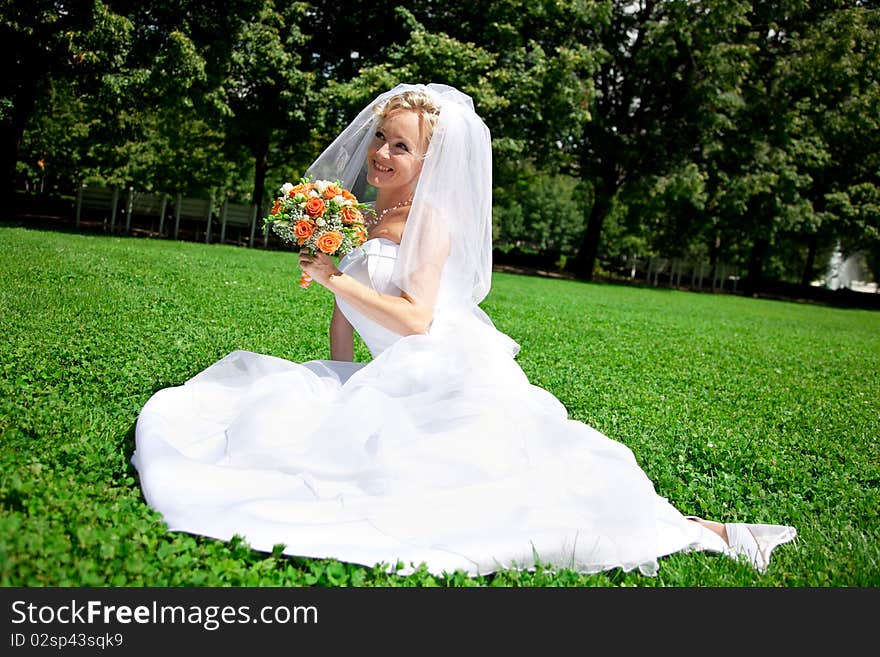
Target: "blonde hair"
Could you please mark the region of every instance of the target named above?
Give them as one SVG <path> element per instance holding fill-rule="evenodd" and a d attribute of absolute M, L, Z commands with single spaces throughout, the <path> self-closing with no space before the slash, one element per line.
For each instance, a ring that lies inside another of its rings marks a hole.
<path fill-rule="evenodd" d="M 390 98 L 382 105 L 375 108 L 375 112 L 381 121 L 388 117 L 391 113 L 401 110 L 415 111 L 419 114 L 420 126 L 428 142 L 430 142 L 441 109 L 427 93 L 419 91 L 405 91 Z"/>

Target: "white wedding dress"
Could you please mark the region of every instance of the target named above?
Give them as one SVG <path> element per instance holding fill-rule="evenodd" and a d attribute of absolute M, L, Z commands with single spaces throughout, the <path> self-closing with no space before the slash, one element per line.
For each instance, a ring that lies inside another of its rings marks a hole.
<path fill-rule="evenodd" d="M 684 516 L 659 496 L 627 447 L 584 424 L 568 419 L 564 406 L 550 393 L 530 384 L 513 357 L 519 347 L 476 311 L 456 311 L 439 302 L 429 333 L 402 338 L 368 319 L 339 299 L 337 303 L 375 357 L 367 364 L 318 360 L 299 364 L 246 351 L 234 351 L 181 386 L 158 391 L 144 407 L 137 421 L 134 461 L 147 502 L 161 513 L 170 528 L 225 540 L 241 534 L 254 549 L 269 551 L 283 543 L 287 554 L 346 561 L 367 565 L 404 563 L 404 572 L 425 562 L 429 571 L 486 574 L 501 568 L 529 568 L 539 563 L 590 573 L 617 567 L 655 574 L 658 556 L 694 549 L 724 552 L 727 545 L 719 536 Z M 398 246 L 378 237 L 341 260 L 339 269 L 384 293 L 400 293 L 390 280 Z M 780 527 L 770 546 L 789 540 L 794 529 Z"/>

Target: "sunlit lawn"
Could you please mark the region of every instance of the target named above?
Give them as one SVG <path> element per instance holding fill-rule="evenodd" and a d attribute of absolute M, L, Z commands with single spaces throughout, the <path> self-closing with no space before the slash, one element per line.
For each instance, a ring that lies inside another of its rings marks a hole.
<path fill-rule="evenodd" d="M 454 573 L 435 578 L 423 571 L 404 577 L 374 568 L 259 553 L 242 544 L 168 532 L 158 515 L 144 503 L 132 465 L 133 426 L 140 408 L 156 389 L 179 384 L 234 349 L 247 349 L 299 361 L 328 357 L 326 334 L 331 298 L 319 285 L 304 293 L 296 285 L 298 274 L 292 253 L 226 246 L 77 234 L 0 226 L 0 369 L 0 584 L 29 586 L 398 585 L 879 586 L 880 577 L 880 313 L 756 299 L 497 274 L 485 308 L 503 331 L 523 345 L 518 360 L 532 381 L 559 396 L 574 417 L 629 445 L 661 494 L 686 513 L 726 520 L 784 523 L 798 527 L 798 541 L 778 548 L 766 575 L 715 554 L 677 554 L 663 559 L 657 578 L 616 571 L 587 577 L 565 571 L 507 572 L 477 579 Z"/>

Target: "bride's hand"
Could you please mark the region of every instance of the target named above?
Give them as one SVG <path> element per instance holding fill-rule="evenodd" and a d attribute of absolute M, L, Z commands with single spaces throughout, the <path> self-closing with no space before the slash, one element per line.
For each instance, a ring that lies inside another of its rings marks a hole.
<path fill-rule="evenodd" d="M 332 259 L 325 254 L 319 252 L 314 256 L 303 250 L 299 255 L 299 264 L 302 270 L 315 281 L 326 286 L 330 277 L 341 273 Z"/>

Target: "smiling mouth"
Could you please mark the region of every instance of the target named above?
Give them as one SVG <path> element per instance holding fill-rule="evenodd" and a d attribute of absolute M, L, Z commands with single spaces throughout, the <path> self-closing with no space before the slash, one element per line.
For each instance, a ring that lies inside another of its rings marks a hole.
<path fill-rule="evenodd" d="M 375 168 L 379 171 L 385 173 L 393 171 L 393 168 L 386 167 L 380 164 L 374 160 L 373 162 L 374 168 Z"/>

